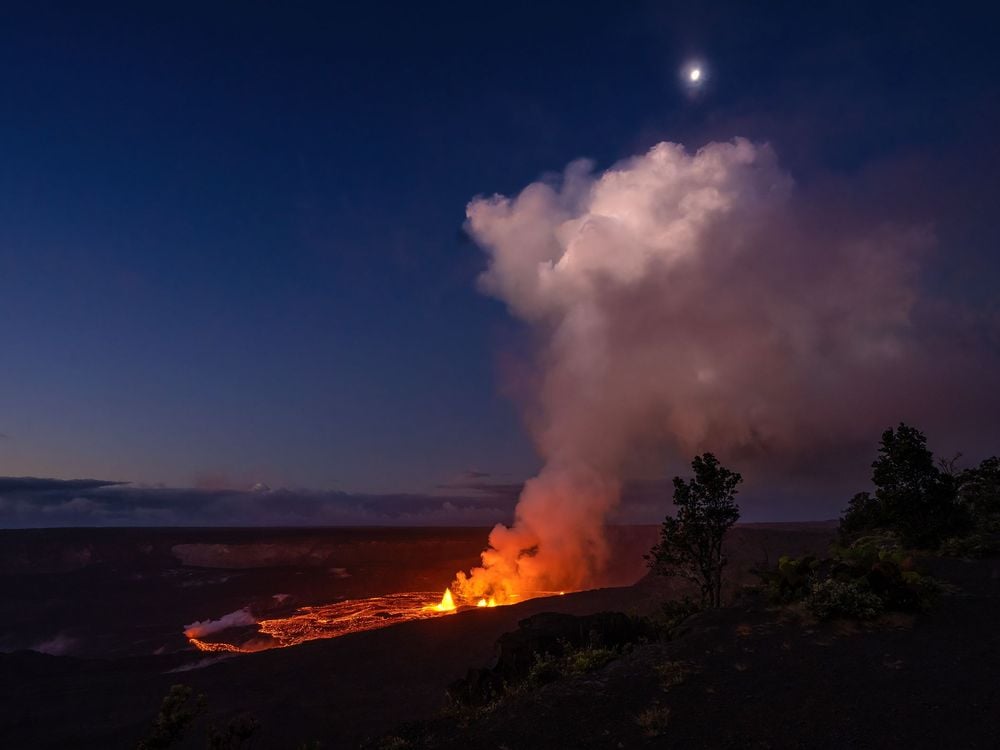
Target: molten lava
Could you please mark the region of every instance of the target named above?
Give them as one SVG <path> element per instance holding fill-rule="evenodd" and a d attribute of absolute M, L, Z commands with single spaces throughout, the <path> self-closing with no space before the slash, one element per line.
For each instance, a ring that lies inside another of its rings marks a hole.
<path fill-rule="evenodd" d="M 449 586 L 445 591 L 441 600 L 438 604 L 429 606 L 428 609 L 438 612 L 449 612 L 454 611 L 458 608 L 454 601 L 452 593 Z"/>
<path fill-rule="evenodd" d="M 189 643 L 200 651 L 215 652 L 248 653 L 273 648 L 289 647 L 310 640 L 338 637 L 346 634 L 381 628 L 402 621 L 433 618 L 456 612 L 461 608 L 455 602 L 450 589 L 446 590 L 440 602 L 427 604 L 433 594 L 422 592 L 401 593 L 351 600 L 325 605 L 301 607 L 288 617 L 265 619 L 256 622 L 257 634 L 248 641 L 242 638 L 240 644 L 218 640 L 209 641 L 192 631 L 185 633 Z"/>
<path fill-rule="evenodd" d="M 564 593 L 549 591 L 527 592 L 521 595 L 513 595 L 504 601 L 498 601 L 495 596 L 483 597 L 473 607 L 471 602 L 457 604 L 449 586 L 438 603 L 433 601 L 434 594 L 426 592 L 399 593 L 344 601 L 326 605 L 301 607 L 288 617 L 259 620 L 256 624 L 257 633 L 247 641 L 245 634 L 237 644 L 223 639 L 208 641 L 193 629 L 185 633 L 189 643 L 200 651 L 211 652 L 250 653 L 263 650 L 292 646 L 310 640 L 330 638 L 385 627 L 399 622 L 434 618 L 463 611 L 501 606 L 532 598 Z"/>

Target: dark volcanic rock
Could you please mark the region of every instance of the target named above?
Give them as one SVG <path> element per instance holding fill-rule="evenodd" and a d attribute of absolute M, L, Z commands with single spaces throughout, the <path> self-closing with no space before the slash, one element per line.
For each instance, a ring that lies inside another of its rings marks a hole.
<path fill-rule="evenodd" d="M 439 590 L 458 569 L 476 562 L 487 532 L 473 529 L 332 529 L 326 530 L 68 529 L 0 533 L 0 579 L 4 592 L 0 614 L 0 650 L 13 650 L 61 635 L 74 640 L 68 655 L 0 654 L 0 748 L 132 748 L 147 732 L 170 685 L 183 683 L 206 696 L 208 711 L 195 722 L 181 748 L 203 748 L 209 725 L 226 726 L 233 718 L 250 712 L 261 724 L 254 748 L 291 748 L 319 740 L 326 750 L 347 750 L 401 722 L 416 722 L 434 716 L 448 705 L 446 688 L 473 667 L 492 667 L 498 663 L 497 640 L 530 616 L 552 611 L 575 615 L 614 611 L 643 614 L 658 611 L 664 598 L 674 595 L 670 581 L 647 579 L 634 586 L 578 592 L 503 607 L 479 609 L 296 646 L 240 656 L 197 653 L 187 649 L 181 629 L 188 622 L 218 617 L 246 605 L 266 604 L 280 593 L 299 606 L 392 591 Z M 306 547 L 318 534 L 339 547 L 347 546 L 366 558 L 330 566 L 246 568 L 235 570 L 181 566 L 170 550 L 177 544 L 254 544 L 299 538 Z M 740 586 L 746 569 L 763 558 L 822 552 L 835 527 L 782 525 L 736 528 L 727 543 L 731 589 Z M 616 574 L 635 581 L 644 568 L 641 555 L 655 541 L 656 527 L 614 530 L 612 545 Z M 412 558 L 403 548 L 430 538 L 440 541 L 434 559 L 411 565 L 399 563 Z M 629 693 L 616 693 L 610 685 L 603 693 L 613 697 L 604 711 L 631 712 Z M 62 552 L 91 549 L 89 563 L 64 571 Z M 589 705 L 580 729 L 590 728 L 603 717 Z M 596 692 L 589 683 L 579 682 L 582 692 Z M 564 687 L 561 679 L 547 686 L 555 691 Z M 486 747 L 497 748 L 493 738 L 483 737 Z M 553 740 L 546 747 L 573 746 Z M 350 577 L 336 574 L 346 564 Z"/>
<path fill-rule="evenodd" d="M 602 612 L 580 616 L 551 612 L 544 612 L 520 621 L 517 630 L 503 634 L 497 642 L 497 662 L 491 669 L 470 669 L 466 677 L 449 686 L 448 693 L 452 700 L 468 704 L 483 703 L 501 693 L 505 685 L 516 685 L 526 679 L 539 658 L 546 655 L 559 657 L 569 650 L 589 646 L 618 647 L 636 640 L 645 630 L 642 622 L 619 612 Z"/>

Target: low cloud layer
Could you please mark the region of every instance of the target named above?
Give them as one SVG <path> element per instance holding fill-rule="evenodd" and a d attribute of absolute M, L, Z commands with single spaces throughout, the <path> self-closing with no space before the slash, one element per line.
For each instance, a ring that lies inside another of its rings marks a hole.
<path fill-rule="evenodd" d="M 496 487 L 480 482 L 475 489 L 449 487 L 447 495 L 411 494 L 353 494 L 345 492 L 258 488 L 251 490 L 222 490 L 150 488 L 98 480 L 66 480 L 0 477 L 0 528 L 29 528 L 78 526 L 280 526 L 357 525 L 446 525 L 487 526 L 510 517 L 517 491 L 505 485 Z"/>

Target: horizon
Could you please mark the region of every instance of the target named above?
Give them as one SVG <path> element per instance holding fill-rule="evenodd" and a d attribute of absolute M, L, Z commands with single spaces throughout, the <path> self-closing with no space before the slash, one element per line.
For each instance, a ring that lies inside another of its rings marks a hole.
<path fill-rule="evenodd" d="M 31 477 L 0 477 L 0 529 L 14 530 L 87 528 L 120 529 L 280 529 L 421 528 L 490 528 L 511 518 L 523 485 L 500 485 L 491 493 L 485 489 L 479 494 L 439 494 L 401 493 L 387 495 L 293 488 L 188 488 L 143 486 L 89 479 L 66 480 Z M 607 526 L 658 526 L 671 507 L 669 482 L 665 480 L 626 487 L 620 507 L 607 520 Z M 769 517 L 752 507 L 740 524 L 825 523 L 835 521 L 840 512 L 808 518 Z M 242 520 L 228 520 L 237 510 L 243 514 Z M 289 515 L 290 506 L 299 516 Z"/>

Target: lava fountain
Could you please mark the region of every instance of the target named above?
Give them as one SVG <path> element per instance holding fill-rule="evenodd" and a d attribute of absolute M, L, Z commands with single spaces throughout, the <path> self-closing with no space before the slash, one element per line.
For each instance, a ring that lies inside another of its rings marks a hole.
<path fill-rule="evenodd" d="M 430 605 L 428 609 L 441 613 L 450 612 L 457 610 L 457 606 L 454 601 L 450 587 L 445 589 L 445 591 L 440 602 L 434 605 Z"/>

